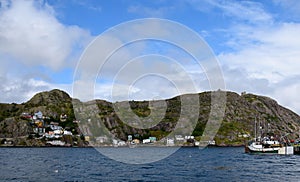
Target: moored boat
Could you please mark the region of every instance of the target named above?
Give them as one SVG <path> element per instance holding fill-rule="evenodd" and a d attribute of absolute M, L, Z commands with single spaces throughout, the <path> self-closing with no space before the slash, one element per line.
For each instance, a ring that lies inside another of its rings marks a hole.
<path fill-rule="evenodd" d="M 255 120 L 255 136 L 254 140 L 249 141 L 245 146 L 245 152 L 248 153 L 259 153 L 263 154 L 272 153 L 279 154 L 290 155 L 294 154 L 294 147 L 290 145 L 290 143 L 284 138 L 286 138 L 288 134 L 278 139 L 272 136 L 271 137 L 269 136 L 268 135 L 262 138 L 262 128 L 259 124 L 259 134 L 261 134 L 257 137 L 256 138 L 257 134 L 256 132 L 257 130 L 257 123 Z"/>
<path fill-rule="evenodd" d="M 273 144 L 264 144 L 264 142 L 257 141 L 253 140 L 255 141 L 250 141 L 245 147 L 245 152 L 248 153 L 278 153 L 278 149 L 279 150 L 281 146 L 280 146 L 278 141 L 274 141 Z"/>
<path fill-rule="evenodd" d="M 257 153 L 266 154 L 271 153 L 280 154 L 284 154 L 289 155 L 294 154 L 294 148 L 293 146 L 289 146 L 280 142 L 276 140 L 264 140 L 262 141 L 250 141 L 245 147 L 245 152 L 248 153 Z"/>

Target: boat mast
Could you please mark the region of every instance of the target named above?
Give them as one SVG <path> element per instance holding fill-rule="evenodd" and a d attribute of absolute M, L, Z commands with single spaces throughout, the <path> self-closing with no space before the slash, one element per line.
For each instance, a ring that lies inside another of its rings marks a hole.
<path fill-rule="evenodd" d="M 255 118 L 255 122 L 254 131 L 255 137 L 255 141 L 257 141 L 257 130 L 256 132 L 257 125 L 256 116 Z"/>

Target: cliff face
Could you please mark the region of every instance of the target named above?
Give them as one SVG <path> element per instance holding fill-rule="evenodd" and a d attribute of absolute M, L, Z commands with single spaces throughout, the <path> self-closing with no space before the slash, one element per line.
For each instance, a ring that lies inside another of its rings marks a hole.
<path fill-rule="evenodd" d="M 290 135 L 289 137 L 294 139 L 299 137 L 300 121 L 300 117 L 295 113 L 290 110 L 279 105 L 276 101 L 272 99 L 267 97 L 250 94 L 245 94 L 239 95 L 235 93 L 231 92 L 227 92 L 227 100 L 225 117 L 224 117 L 222 125 L 216 137 L 216 139 L 219 144 L 226 144 L 230 143 L 235 144 L 241 143 L 244 138 L 238 135 L 244 134 L 248 134 L 254 137 L 254 133 L 255 119 L 257 124 L 261 126 L 261 132 L 268 133 L 275 135 L 282 136 L 289 133 Z"/>
<path fill-rule="evenodd" d="M 275 135 L 284 135 L 289 132 L 291 138 L 299 138 L 298 133 L 300 129 L 300 117 L 295 113 L 281 106 L 274 100 L 267 97 L 250 94 L 244 94 L 240 95 L 233 92 L 226 92 L 227 99 L 225 113 L 221 126 L 215 138 L 217 144 L 222 145 L 230 145 L 243 144 L 244 141 L 254 136 L 254 129 L 255 119 L 260 126 L 263 132 Z M 128 114 L 126 110 L 121 112 L 130 120 L 130 124 L 124 123 L 115 110 L 112 103 L 103 100 L 99 100 L 83 103 L 77 100 L 73 100 L 80 105 L 84 106 L 87 112 L 91 111 L 96 112 L 97 117 L 102 123 L 101 128 L 120 139 L 126 140 L 129 134 L 133 135 L 137 138 L 146 138 L 150 136 L 154 136 L 160 139 L 166 136 L 173 131 L 176 126 L 178 127 L 181 113 L 181 103 L 180 96 L 162 102 L 158 101 L 154 101 L 150 104 L 160 104 L 165 103 L 167 107 L 162 118 L 158 124 L 153 118 L 148 118 L 147 122 L 151 124 L 143 129 L 139 129 L 133 126 L 136 124 L 140 126 L 140 121 L 137 117 L 146 119 L 151 113 L 148 101 L 130 101 L 129 104 L 135 116 Z M 78 119 L 84 124 L 88 118 L 84 115 L 80 118 L 75 118 L 72 102 L 72 98 L 65 92 L 58 90 L 51 90 L 53 91 L 39 93 L 27 102 L 22 104 L 0 104 L 0 138 L 25 137 L 32 131 L 27 120 L 20 117 L 21 113 L 33 113 L 41 110 L 45 115 L 49 117 L 49 121 L 58 121 L 60 114 L 64 113 L 68 115 L 68 120 L 72 121 Z M 197 94 L 192 94 L 199 97 L 199 113 L 191 110 L 188 117 L 180 118 L 188 122 L 189 117 L 195 117 L 199 119 L 195 125 L 193 135 L 199 138 L 202 134 L 208 120 L 211 108 L 211 92 L 205 92 Z M 95 133 L 99 132 L 99 121 L 96 125 L 90 125 L 89 131 L 81 131 L 84 133 Z M 75 113 L 81 113 L 84 109 L 79 106 Z M 184 127 L 181 132 L 185 132 Z M 122 101 L 117 104 L 123 104 Z"/>
<path fill-rule="evenodd" d="M 238 145 L 242 144 L 247 140 L 254 137 L 254 133 L 255 119 L 257 123 L 257 131 L 258 129 L 258 125 L 262 126 L 260 132 L 267 133 L 274 135 L 282 136 L 289 133 L 289 137 L 294 139 L 299 137 L 298 132 L 300 129 L 300 117 L 295 113 L 281 106 L 274 100 L 267 97 L 250 94 L 244 94 L 240 95 L 233 92 L 226 92 L 226 105 L 225 114 L 220 128 L 214 139 L 218 145 Z M 100 115 L 106 126 L 113 134 L 126 141 L 126 136 L 130 134 L 139 134 L 142 138 L 146 138 L 149 136 L 154 136 L 160 139 L 168 135 L 175 127 L 179 123 L 178 120 L 180 116 L 181 106 L 180 97 L 176 97 L 171 99 L 166 100 L 167 106 L 165 115 L 161 122 L 151 128 L 145 129 L 137 129 L 128 125 L 123 123 L 114 110 L 111 103 L 103 101 L 97 104 L 100 110 Z M 192 134 L 195 136 L 201 136 L 204 130 L 211 111 L 211 92 L 205 92 L 198 94 L 200 103 L 198 121 Z M 130 106 L 134 113 L 140 117 L 147 117 L 150 113 L 149 106 L 149 102 L 145 101 L 141 102 L 131 101 Z M 131 121 L 134 125 L 134 120 L 132 117 Z M 193 117 L 193 113 L 191 113 L 191 117 Z"/>

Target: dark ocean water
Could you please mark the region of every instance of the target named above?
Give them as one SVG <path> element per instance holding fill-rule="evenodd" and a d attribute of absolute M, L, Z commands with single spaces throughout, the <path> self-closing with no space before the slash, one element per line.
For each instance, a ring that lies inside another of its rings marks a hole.
<path fill-rule="evenodd" d="M 0 148 L 0 180 L 5 181 L 300 181 L 300 156 L 296 155 L 287 156 L 271 155 L 253 155 L 245 154 L 243 148 L 238 147 L 232 148 L 208 148 L 201 150 L 197 148 L 182 148 L 170 156 L 162 160 L 151 163 L 138 165 L 121 163 L 106 157 L 93 148 Z M 147 150 L 147 148 L 111 148 L 111 150 L 119 150 L 125 153 L 134 155 L 136 150 Z M 157 155 L 159 151 L 163 152 L 169 148 L 161 148 L 152 155 Z"/>

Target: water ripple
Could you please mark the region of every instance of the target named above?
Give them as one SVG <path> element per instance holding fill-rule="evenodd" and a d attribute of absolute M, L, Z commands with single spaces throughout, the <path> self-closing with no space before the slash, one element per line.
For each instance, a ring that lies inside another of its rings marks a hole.
<path fill-rule="evenodd" d="M 260 155 L 249 155 L 244 153 L 242 148 L 211 148 L 200 150 L 197 148 L 182 148 L 175 153 L 163 160 L 152 163 L 139 165 L 133 165 L 121 163 L 107 158 L 92 148 L 0 148 L 0 180 L 7 181 L 200 181 L 284 181 L 298 181 L 300 174 L 300 166 L 299 162 L 300 156 Z M 124 150 L 124 152 L 132 152 L 132 150 Z M 110 150 L 119 150 L 117 147 Z"/>

